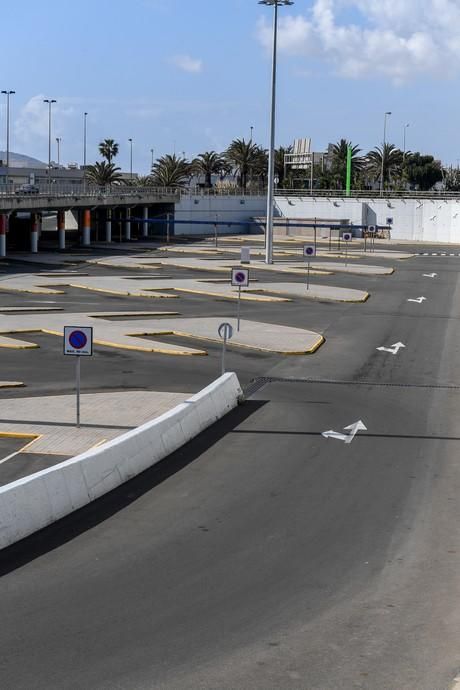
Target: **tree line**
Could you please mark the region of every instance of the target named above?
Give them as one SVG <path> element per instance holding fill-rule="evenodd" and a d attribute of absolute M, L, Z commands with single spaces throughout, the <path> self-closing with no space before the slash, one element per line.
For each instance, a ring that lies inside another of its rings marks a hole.
<path fill-rule="evenodd" d="M 383 173 L 383 187 L 388 190 L 404 190 L 413 189 L 428 191 L 438 182 L 443 182 L 447 190 L 460 191 L 460 175 L 458 170 L 443 169 L 440 162 L 430 155 L 423 155 L 418 152 L 404 152 L 388 142 L 383 147 L 376 147 L 363 156 L 360 147 L 345 139 L 341 140 L 329 148 L 327 154 L 320 155 L 321 159 L 314 161 L 313 169 L 299 170 L 285 165 L 285 155 L 293 152 L 292 147 L 281 147 L 275 150 L 275 171 L 276 185 L 280 188 L 309 188 L 313 178 L 313 188 L 327 190 L 340 190 L 345 189 L 348 149 L 351 148 L 352 168 L 352 190 L 372 189 L 381 184 Z M 157 186 L 184 188 L 189 186 L 192 178 L 198 178 L 200 186 L 210 189 L 215 185 L 222 186 L 230 184 L 244 190 L 262 190 L 267 187 L 268 151 L 251 140 L 234 139 L 224 152 L 207 151 L 190 160 L 183 156 L 167 154 L 157 159 L 153 164 L 149 175 L 142 177 L 136 176 L 132 179 L 123 179 L 123 183 L 138 186 Z M 88 181 L 103 186 L 122 182 L 121 169 L 113 162 L 119 152 L 119 144 L 112 139 L 106 139 L 99 144 L 99 152 L 103 160 L 87 167 L 85 174 Z"/>

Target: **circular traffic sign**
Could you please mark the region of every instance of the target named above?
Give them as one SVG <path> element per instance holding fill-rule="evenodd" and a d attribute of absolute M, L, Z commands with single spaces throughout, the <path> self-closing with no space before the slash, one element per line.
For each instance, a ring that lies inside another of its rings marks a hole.
<path fill-rule="evenodd" d="M 223 339 L 228 340 L 232 338 L 233 334 L 233 328 L 231 324 L 227 322 L 224 322 L 219 326 L 218 331 L 219 336 Z"/>
<path fill-rule="evenodd" d="M 78 350 L 82 349 L 86 346 L 88 341 L 85 332 L 78 330 L 74 330 L 76 331 L 72 331 L 68 337 L 69 344 L 75 349 Z"/>
<path fill-rule="evenodd" d="M 307 247 L 305 250 L 305 255 L 310 256 L 314 254 L 314 248 L 312 247 Z"/>
<path fill-rule="evenodd" d="M 246 273 L 242 271 L 239 271 L 234 274 L 234 279 L 236 283 L 238 283 L 242 284 L 246 282 Z"/>

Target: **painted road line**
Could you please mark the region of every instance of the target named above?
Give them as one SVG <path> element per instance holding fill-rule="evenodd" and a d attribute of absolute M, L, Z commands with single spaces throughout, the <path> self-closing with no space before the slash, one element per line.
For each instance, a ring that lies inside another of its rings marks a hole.
<path fill-rule="evenodd" d="M 412 302 L 420 304 L 427 299 L 427 298 L 423 296 L 415 299 L 407 299 L 408 302 Z"/>
<path fill-rule="evenodd" d="M 328 439 L 330 438 L 344 442 L 346 444 L 351 444 L 355 437 L 358 431 L 366 431 L 367 428 L 363 422 L 360 420 L 355 423 L 348 426 L 344 427 L 344 430 L 351 432 L 348 434 L 344 434 L 331 430 L 322 432 L 322 436 Z"/>
<path fill-rule="evenodd" d="M 423 274 L 423 277 L 432 278 L 438 277 L 436 276 L 439 274 L 435 273 L 432 273 L 428 274 Z"/>
<path fill-rule="evenodd" d="M 399 351 L 401 349 L 406 347 L 403 343 L 399 342 L 392 345 L 392 346 L 388 348 L 383 346 L 376 348 L 378 351 L 387 352 L 393 355 L 396 355 Z"/>

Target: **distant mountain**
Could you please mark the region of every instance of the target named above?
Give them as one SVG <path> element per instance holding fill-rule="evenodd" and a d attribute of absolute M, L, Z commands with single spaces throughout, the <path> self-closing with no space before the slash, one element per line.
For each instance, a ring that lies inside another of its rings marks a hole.
<path fill-rule="evenodd" d="M 21 168 L 25 168 L 29 167 L 34 168 L 47 168 L 47 164 L 39 160 L 26 155 L 15 153 L 10 150 L 9 157 L 10 163 L 10 167 Z M 6 151 L 0 150 L 0 160 L 2 160 L 4 166 L 6 163 Z"/>

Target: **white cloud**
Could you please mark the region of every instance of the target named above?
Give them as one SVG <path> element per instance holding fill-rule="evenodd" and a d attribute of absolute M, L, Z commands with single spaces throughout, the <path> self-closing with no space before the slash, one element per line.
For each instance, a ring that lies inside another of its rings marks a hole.
<path fill-rule="evenodd" d="M 372 76 L 386 77 L 400 84 L 418 75 L 452 76 L 460 72 L 460 3 L 456 0 L 353 0 L 314 0 L 309 15 L 280 17 L 279 26 L 279 50 L 287 54 L 322 58 L 332 64 L 336 72 L 346 77 L 357 78 Z M 258 38 L 262 45 L 270 47 L 273 31 L 265 18 L 258 24 Z"/>
<path fill-rule="evenodd" d="M 202 71 L 203 65 L 202 60 L 194 58 L 188 55 L 176 55 L 171 58 L 171 62 L 177 67 L 182 70 L 186 72 L 193 73 L 198 73 Z"/>
<path fill-rule="evenodd" d="M 48 141 L 49 105 L 43 102 L 46 97 L 42 94 L 38 94 L 30 99 L 20 110 L 14 120 L 14 137 L 18 147 L 26 150 L 31 145 L 36 144 L 37 139 Z M 63 101 L 52 104 L 52 127 L 53 131 L 52 136 L 60 135 L 74 113 L 74 107 Z"/>

